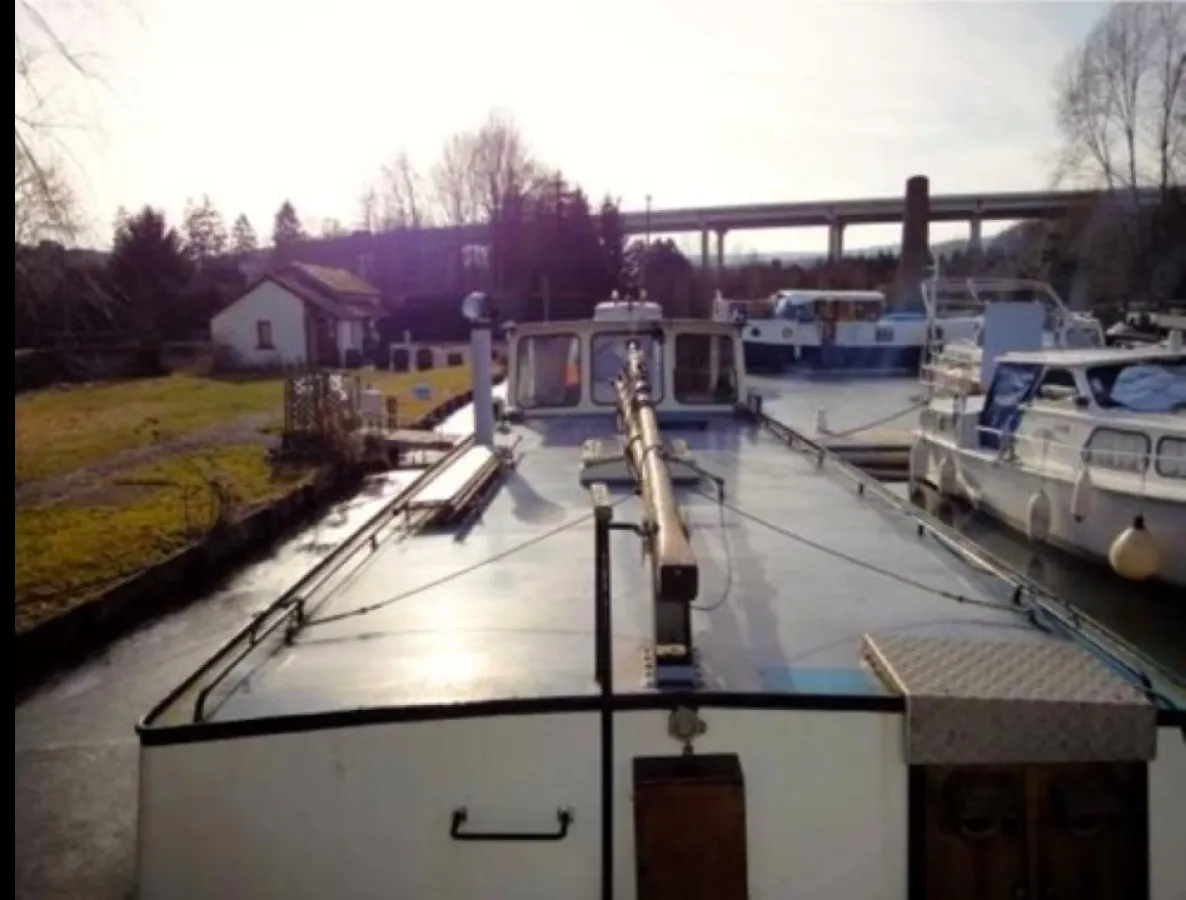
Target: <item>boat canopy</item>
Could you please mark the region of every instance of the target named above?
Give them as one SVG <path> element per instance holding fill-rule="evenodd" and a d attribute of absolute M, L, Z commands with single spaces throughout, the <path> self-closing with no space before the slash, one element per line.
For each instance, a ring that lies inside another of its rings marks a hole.
<path fill-rule="evenodd" d="M 1134 412 L 1163 413 L 1186 410 L 1186 360 L 1180 359 L 1176 362 L 1140 362 L 1126 365 L 1097 367 L 1087 370 L 1088 383 L 1101 406 L 1125 408 Z"/>

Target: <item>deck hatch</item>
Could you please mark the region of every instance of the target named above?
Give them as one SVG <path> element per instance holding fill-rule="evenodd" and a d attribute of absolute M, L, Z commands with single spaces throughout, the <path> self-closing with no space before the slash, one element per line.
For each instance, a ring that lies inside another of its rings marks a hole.
<path fill-rule="evenodd" d="M 984 641 L 956 638 L 885 635 L 865 635 L 864 654 L 881 678 L 906 697 L 906 755 L 908 764 L 1004 764 L 1145 761 L 1154 759 L 1156 744 L 1156 708 L 1141 691 L 1121 679 L 1087 651 L 1069 642 L 1037 641 Z"/>

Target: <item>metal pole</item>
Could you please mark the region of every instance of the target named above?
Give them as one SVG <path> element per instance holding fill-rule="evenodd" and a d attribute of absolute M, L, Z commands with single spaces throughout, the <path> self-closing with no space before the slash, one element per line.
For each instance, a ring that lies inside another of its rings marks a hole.
<path fill-rule="evenodd" d="M 644 254 L 640 289 L 645 291 L 651 251 L 651 218 L 652 196 L 648 193 L 645 198 L 645 231 Z"/>

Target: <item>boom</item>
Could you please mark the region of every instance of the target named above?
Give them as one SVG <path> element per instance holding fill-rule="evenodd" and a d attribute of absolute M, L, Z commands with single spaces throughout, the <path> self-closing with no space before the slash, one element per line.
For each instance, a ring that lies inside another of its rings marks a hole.
<path fill-rule="evenodd" d="M 689 604 L 698 594 L 698 567 L 675 501 L 673 486 L 662 451 L 661 438 L 653 403 L 644 354 L 637 341 L 630 340 L 627 346 L 627 357 L 621 374 L 615 382 L 618 412 L 625 438 L 625 454 L 636 478 L 645 509 L 656 598 L 661 609 L 670 603 Z"/>

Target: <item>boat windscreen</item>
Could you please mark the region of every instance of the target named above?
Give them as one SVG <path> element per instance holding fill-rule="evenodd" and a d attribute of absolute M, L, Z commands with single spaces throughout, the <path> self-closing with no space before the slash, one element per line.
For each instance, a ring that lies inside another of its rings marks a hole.
<path fill-rule="evenodd" d="M 1139 363 L 1093 367 L 1087 371 L 1087 380 L 1096 401 L 1102 407 L 1127 409 L 1135 412 L 1160 413 L 1186 410 L 1186 362 L 1169 362 L 1165 363 Z"/>
<path fill-rule="evenodd" d="M 1030 364 L 1003 363 L 997 366 L 980 417 L 979 430 L 981 446 L 988 448 L 999 448 L 1003 440 L 1009 437 L 1015 429 L 1020 418 L 1022 405 L 1030 400 L 1037 386 L 1042 366 Z"/>
<path fill-rule="evenodd" d="M 619 333 L 599 333 L 594 335 L 591 342 L 591 388 L 593 402 L 600 404 L 614 404 L 617 396 L 614 382 L 622 373 L 627 356 L 627 341 L 635 341 L 642 351 L 647 367 L 647 376 L 654 401 L 661 401 L 664 394 L 662 344 L 650 335 L 623 332 Z"/>

